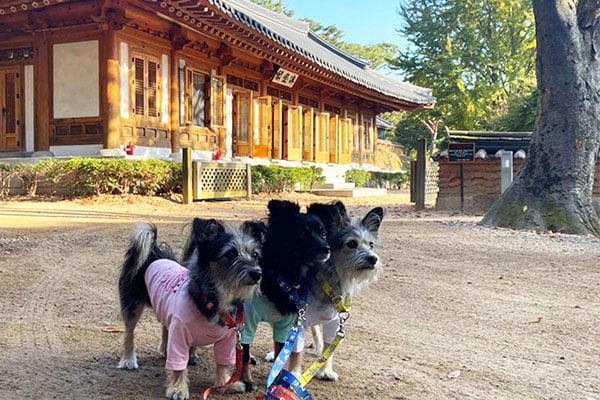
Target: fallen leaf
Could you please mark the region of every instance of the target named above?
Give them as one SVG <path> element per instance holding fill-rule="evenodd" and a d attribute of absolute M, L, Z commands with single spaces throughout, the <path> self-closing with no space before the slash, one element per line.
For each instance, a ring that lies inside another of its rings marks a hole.
<path fill-rule="evenodd" d="M 103 328 L 102 329 L 103 332 L 112 333 L 118 333 L 123 332 L 123 329 L 122 329 L 118 327 L 112 326 L 108 326 Z"/>

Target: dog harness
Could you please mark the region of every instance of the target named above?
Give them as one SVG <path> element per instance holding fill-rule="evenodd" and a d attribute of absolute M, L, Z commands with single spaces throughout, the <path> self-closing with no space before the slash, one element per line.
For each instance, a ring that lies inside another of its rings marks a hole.
<path fill-rule="evenodd" d="M 210 322 L 197 308 L 187 293 L 187 285 L 189 281 L 190 271 L 173 260 L 160 259 L 150 264 L 145 274 L 145 280 L 152 306 L 159 321 L 168 331 L 166 369 L 180 371 L 187 368 L 190 346 L 205 346 L 214 344 L 214 352 L 216 363 L 220 365 L 235 366 L 236 356 L 235 351 L 237 334 L 236 330 Z"/>

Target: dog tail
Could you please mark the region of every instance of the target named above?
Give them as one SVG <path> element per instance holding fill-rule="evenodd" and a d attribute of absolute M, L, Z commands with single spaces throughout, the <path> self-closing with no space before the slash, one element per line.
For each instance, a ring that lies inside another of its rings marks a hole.
<path fill-rule="evenodd" d="M 153 262 L 161 258 L 175 259 L 173 252 L 168 245 L 164 244 L 158 245 L 157 240 L 157 229 L 154 224 L 146 223 L 137 223 L 134 229 L 131 237 L 129 246 L 126 252 L 122 270 L 121 279 L 121 283 L 132 282 L 141 274 L 143 276 L 147 267 Z"/>

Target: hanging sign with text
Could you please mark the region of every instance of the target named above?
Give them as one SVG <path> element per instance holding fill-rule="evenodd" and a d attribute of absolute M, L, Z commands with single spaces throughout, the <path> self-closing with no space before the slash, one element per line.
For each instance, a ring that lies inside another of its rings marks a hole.
<path fill-rule="evenodd" d="M 448 143 L 448 160 L 451 162 L 467 162 L 474 161 L 475 145 L 474 143 Z"/>
<path fill-rule="evenodd" d="M 290 88 L 294 86 L 295 82 L 297 81 L 298 75 L 290 71 L 286 70 L 282 68 L 279 68 L 273 77 L 271 81 Z"/>

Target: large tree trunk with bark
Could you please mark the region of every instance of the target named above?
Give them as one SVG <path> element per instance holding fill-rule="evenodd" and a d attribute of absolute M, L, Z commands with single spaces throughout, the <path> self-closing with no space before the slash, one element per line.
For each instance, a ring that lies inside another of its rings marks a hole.
<path fill-rule="evenodd" d="M 596 159 L 598 155 L 600 137 L 600 0 L 533 0 L 536 25 L 537 49 L 537 75 L 539 94 L 538 116 L 527 157 L 513 183 L 490 209 L 481 221 L 481 225 L 519 228 L 527 228 L 579 234 L 591 233 L 600 235 L 600 221 L 593 207 L 592 194 Z"/>

